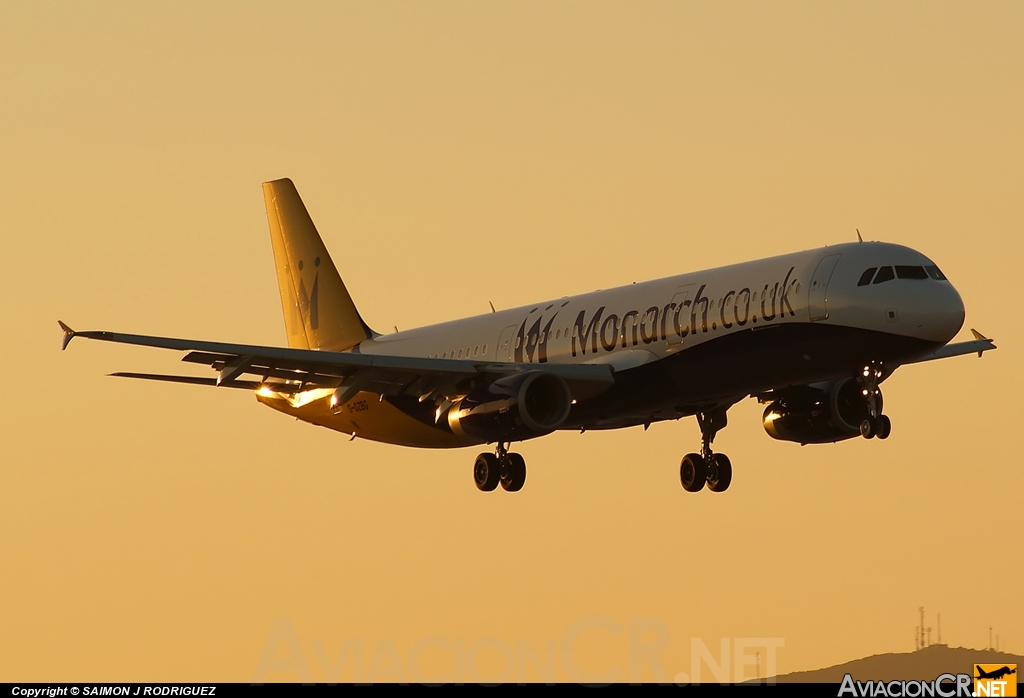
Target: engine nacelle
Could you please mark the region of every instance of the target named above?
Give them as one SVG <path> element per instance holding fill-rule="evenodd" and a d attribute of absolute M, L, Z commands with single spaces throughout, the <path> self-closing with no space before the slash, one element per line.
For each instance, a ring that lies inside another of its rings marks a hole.
<path fill-rule="evenodd" d="M 568 417 L 572 399 L 567 385 L 561 377 L 542 371 L 528 371 L 500 379 L 464 397 L 448 411 L 448 422 L 454 433 L 488 442 L 521 440 L 547 434 L 558 428 Z"/>
<path fill-rule="evenodd" d="M 860 435 L 860 424 L 869 414 L 866 400 L 860 384 L 851 377 L 826 384 L 799 387 L 788 390 L 777 400 L 768 405 L 763 416 L 763 425 L 766 432 L 774 439 L 797 442 L 802 444 L 836 442 Z M 878 406 L 881 411 L 881 394 L 878 393 Z"/>

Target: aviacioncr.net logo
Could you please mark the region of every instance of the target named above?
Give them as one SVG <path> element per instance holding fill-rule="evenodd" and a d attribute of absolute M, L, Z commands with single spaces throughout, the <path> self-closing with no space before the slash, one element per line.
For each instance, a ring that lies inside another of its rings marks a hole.
<path fill-rule="evenodd" d="M 980 697 L 998 696 L 1002 697 L 1017 696 L 1017 664 L 974 664 L 974 685 L 973 696 Z"/>

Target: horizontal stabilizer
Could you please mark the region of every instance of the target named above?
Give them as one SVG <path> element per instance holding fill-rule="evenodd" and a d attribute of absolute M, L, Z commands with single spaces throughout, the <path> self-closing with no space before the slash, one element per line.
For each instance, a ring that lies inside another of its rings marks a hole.
<path fill-rule="evenodd" d="M 238 380 L 226 381 L 219 381 L 215 378 L 190 376 L 137 373 L 127 372 L 116 372 L 108 375 L 115 377 L 121 377 L 188 384 L 216 386 L 254 390 L 260 387 L 260 383 L 255 381 L 242 381 Z"/>

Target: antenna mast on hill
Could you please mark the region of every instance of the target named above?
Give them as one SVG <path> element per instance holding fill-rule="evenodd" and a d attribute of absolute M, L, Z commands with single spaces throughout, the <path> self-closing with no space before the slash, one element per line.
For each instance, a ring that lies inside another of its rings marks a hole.
<path fill-rule="evenodd" d="M 919 632 L 920 630 L 920 639 L 919 641 L 921 650 L 925 647 L 925 637 L 924 614 L 924 607 L 919 607 L 920 621 Z"/>
<path fill-rule="evenodd" d="M 941 644 L 941 615 L 940 612 L 937 616 L 937 644 Z"/>

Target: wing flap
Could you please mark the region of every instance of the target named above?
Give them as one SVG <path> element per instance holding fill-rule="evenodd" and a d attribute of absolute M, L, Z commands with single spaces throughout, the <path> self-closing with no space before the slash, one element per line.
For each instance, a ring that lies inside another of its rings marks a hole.
<path fill-rule="evenodd" d="M 402 370 L 473 375 L 478 372 L 474 362 L 465 360 L 369 355 L 350 352 L 337 352 L 238 344 L 127 334 L 103 331 L 87 331 L 83 332 L 72 332 L 67 342 L 76 337 L 134 345 L 185 351 L 196 351 L 222 355 L 232 358 L 239 356 L 277 360 L 278 365 L 327 366 L 359 368 L 364 367 L 394 368 Z"/>

